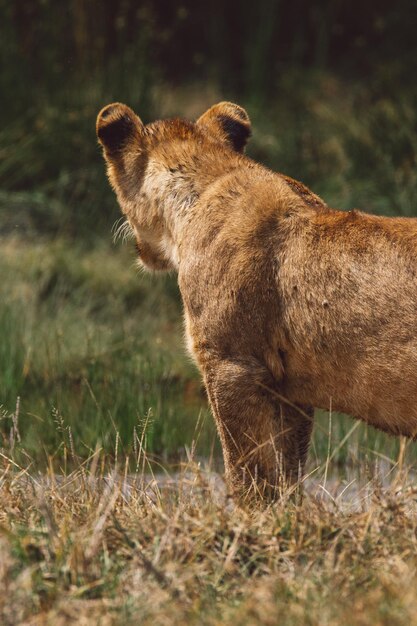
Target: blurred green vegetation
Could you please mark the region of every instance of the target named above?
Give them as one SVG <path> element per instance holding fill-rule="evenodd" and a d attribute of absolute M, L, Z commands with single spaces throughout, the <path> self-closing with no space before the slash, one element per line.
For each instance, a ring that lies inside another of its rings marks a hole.
<path fill-rule="evenodd" d="M 208 422 L 204 392 L 182 345 L 180 306 L 173 278 L 138 277 L 127 249 L 98 243 L 90 251 L 67 239 L 28 241 L 10 237 L 3 243 L 1 269 L 3 279 L 0 286 L 0 359 L 3 413 L 0 429 L 4 446 L 14 417 L 28 454 L 41 461 L 57 451 L 65 438 L 71 438 L 81 456 L 88 456 L 98 444 L 113 452 L 116 446 L 130 453 L 144 436 L 148 451 L 175 458 L 186 443 L 191 444 L 198 419 Z M 205 427 L 201 444 L 208 451 L 214 440 L 214 429 L 210 421 Z"/>
<path fill-rule="evenodd" d="M 209 7 L 188 1 L 173 3 L 158 0 L 107 2 L 75 0 L 64 5 L 50 0 L 21 0 L 18 4 L 0 0 L 1 31 L 0 44 L 0 87 L 3 123 L 0 132 L 0 209 L 3 216 L 0 230 L 33 227 L 46 233 L 64 232 L 84 239 L 107 230 L 117 216 L 116 203 L 108 187 L 94 132 L 95 115 L 103 105 L 114 100 L 129 103 L 145 121 L 168 115 L 197 116 L 217 99 L 233 99 L 247 107 L 255 126 L 249 153 L 267 164 L 309 184 L 332 204 L 343 207 L 357 206 L 383 213 L 413 214 L 416 209 L 416 166 L 417 90 L 414 78 L 417 61 L 416 12 L 412 1 L 370 3 L 322 1 L 314 3 L 298 0 L 290 4 L 272 0 L 250 3 L 213 1 Z"/>
<path fill-rule="evenodd" d="M 248 151 L 252 157 L 305 183 L 334 207 L 356 207 L 382 214 L 417 215 L 417 114 L 415 10 L 412 0 L 379 3 L 282 1 L 196 3 L 156 1 L 122 2 L 74 0 L 64 5 L 50 0 L 23 0 L 16 4 L 0 0 L 0 93 L 3 123 L 0 129 L 0 403 L 3 413 L 0 431 L 6 443 L 19 396 L 19 428 L 27 451 L 37 459 L 53 453 L 62 441 L 62 430 L 78 442 L 78 453 L 87 455 L 99 441 L 109 450 L 120 444 L 132 450 L 146 423 L 149 450 L 172 458 L 184 444 L 192 445 L 198 415 L 202 417 L 201 452 L 208 454 L 215 435 L 199 379 L 182 346 L 181 305 L 174 278 L 138 276 L 133 265 L 134 255 L 128 246 L 112 245 L 111 229 L 120 212 L 107 180 L 95 136 L 95 116 L 106 102 L 121 101 L 130 104 L 145 121 L 175 115 L 194 118 L 218 100 L 233 99 L 246 107 L 253 121 L 253 136 Z M 336 454 L 335 462 L 370 454 L 397 456 L 398 442 L 360 426 Z M 335 450 L 352 426 L 352 421 L 334 419 L 332 439 Z M 312 454 L 319 460 L 327 455 L 327 438 L 318 427 Z M 326 433 L 328 417 L 319 418 Z"/>

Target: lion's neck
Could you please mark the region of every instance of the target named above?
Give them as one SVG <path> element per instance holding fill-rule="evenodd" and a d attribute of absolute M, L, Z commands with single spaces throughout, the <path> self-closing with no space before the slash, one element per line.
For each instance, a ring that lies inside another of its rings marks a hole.
<path fill-rule="evenodd" d="M 198 219 L 198 212 L 197 208 L 200 197 L 214 183 L 221 177 L 228 173 L 228 168 L 222 167 L 210 168 L 210 164 L 199 163 L 198 166 L 193 162 L 171 167 L 155 162 L 149 164 L 142 189 L 142 199 L 150 205 L 147 213 L 149 225 L 157 223 L 162 226 L 161 247 L 174 266 L 178 269 L 182 235 L 190 221 Z M 237 166 L 231 164 L 230 172 Z"/>

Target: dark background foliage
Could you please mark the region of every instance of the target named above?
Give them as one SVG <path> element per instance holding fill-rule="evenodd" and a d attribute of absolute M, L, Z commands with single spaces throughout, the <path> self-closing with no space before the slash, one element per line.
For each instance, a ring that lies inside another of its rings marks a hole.
<path fill-rule="evenodd" d="M 125 0 L 121 2 L 74 0 L 65 4 L 50 0 L 22 0 L 13 4 L 2 0 L 2 54 L 6 70 L 2 75 L 2 89 L 7 109 L 18 113 L 33 105 L 42 105 L 44 97 L 54 97 L 59 87 L 69 82 L 86 86 L 92 80 L 101 79 L 103 88 L 140 71 L 145 86 L 149 81 L 162 80 L 169 85 L 198 80 L 215 80 L 222 88 L 242 96 L 270 96 L 276 93 L 280 74 L 291 66 L 326 69 L 365 77 L 384 68 L 385 80 L 397 85 L 412 80 L 410 73 L 417 50 L 415 31 L 416 4 L 411 0 L 370 2 L 331 0 L 317 2 L 272 0 L 253 2 L 212 0 L 208 3 L 185 0 L 178 2 L 147 0 L 140 2 Z"/>
<path fill-rule="evenodd" d="M 209 2 L 151 0 L 97 1 L 75 0 L 65 3 L 48 0 L 0 1 L 1 19 L 0 51 L 2 62 L 0 86 L 3 125 L 0 134 L 0 190 L 35 192 L 31 198 L 6 198 L 23 214 L 22 202 L 30 202 L 32 221 L 46 230 L 60 227 L 76 230 L 105 222 L 102 210 L 114 211 L 114 204 L 97 167 L 99 157 L 94 136 L 94 118 L 99 107 L 111 100 L 128 101 L 146 121 L 162 113 L 187 114 L 173 96 L 170 107 L 162 106 L 168 95 L 195 84 L 205 90 L 209 84 L 221 98 L 238 100 L 248 107 L 258 129 L 280 139 L 279 147 L 255 137 L 253 154 L 275 167 L 289 167 L 290 173 L 327 192 L 343 205 L 351 197 L 342 191 L 333 167 L 326 169 L 334 158 L 348 163 L 339 163 L 344 180 L 369 161 L 369 152 L 389 150 L 394 166 L 415 167 L 415 145 L 405 135 L 415 131 L 415 92 L 417 61 L 417 40 L 415 36 L 417 9 L 413 0 L 371 2 L 332 0 L 309 2 L 305 0 L 244 2 L 213 0 Z M 348 115 L 353 126 L 371 111 L 369 145 L 360 138 L 362 131 L 347 133 L 339 118 Z M 339 121 L 321 116 L 317 109 L 320 104 L 332 108 Z M 339 144 L 329 150 L 339 154 L 322 155 L 323 147 L 331 134 Z M 378 184 L 386 184 L 386 171 L 379 163 Z M 411 212 L 394 200 L 394 212 Z M 201 96 L 201 108 L 213 104 L 208 97 Z M 41 215 L 45 201 L 49 208 L 46 218 Z M 389 211 L 388 207 L 377 203 L 376 210 Z M 72 215 L 64 219 L 71 207 Z"/>

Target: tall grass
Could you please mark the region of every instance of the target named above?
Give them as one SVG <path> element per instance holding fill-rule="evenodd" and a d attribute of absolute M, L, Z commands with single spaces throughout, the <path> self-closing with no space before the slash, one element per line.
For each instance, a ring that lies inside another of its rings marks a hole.
<path fill-rule="evenodd" d="M 78 458 L 77 442 L 58 425 L 62 445 L 55 459 L 61 469 L 56 473 L 52 458 L 45 474 L 35 474 L 26 455 L 19 453 L 18 428 L 0 453 L 0 622 L 6 626 L 18 624 L 200 624 L 331 625 L 416 624 L 416 492 L 404 469 L 389 477 L 392 486 L 381 490 L 381 476 L 373 474 L 355 488 L 349 484 L 339 491 L 326 478 L 307 485 L 302 499 L 284 491 L 280 502 L 269 506 L 236 506 L 230 499 L 220 476 L 193 456 L 194 445 L 186 461 L 175 474 L 161 473 L 140 438 L 134 456 L 134 470 L 129 474 L 130 460 L 124 454 L 109 459 L 99 444 L 83 463 Z M 118 434 L 114 434 L 114 447 L 118 447 Z M 66 459 L 73 460 L 67 471 Z"/>
<path fill-rule="evenodd" d="M 120 435 L 120 446 L 132 447 L 135 437 L 140 436 L 146 421 L 149 450 L 174 456 L 187 440 L 184 435 L 193 428 L 200 412 L 208 412 L 198 378 L 181 345 L 182 332 L 179 303 L 175 283 L 156 281 L 151 277 L 140 280 L 133 266 L 133 255 L 124 250 L 101 245 L 83 253 L 72 241 L 30 243 L 10 238 L 3 246 L 3 276 L 0 313 L 0 370 L 2 374 L 1 403 L 6 414 L 13 414 L 16 398 L 20 396 L 20 417 L 25 447 L 31 453 L 43 454 L 42 448 L 51 453 L 58 444 L 55 425 L 58 416 L 76 439 L 83 442 L 84 453 L 87 457 L 99 439 L 107 449 L 116 427 Z M 207 425 L 207 437 L 212 438 L 213 430 Z"/>

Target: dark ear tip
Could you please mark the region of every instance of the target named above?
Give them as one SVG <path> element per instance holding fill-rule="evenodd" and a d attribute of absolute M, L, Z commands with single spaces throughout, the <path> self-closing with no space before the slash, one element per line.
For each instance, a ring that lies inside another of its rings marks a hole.
<path fill-rule="evenodd" d="M 251 134 L 251 129 L 249 125 L 227 116 L 219 116 L 219 121 L 230 143 L 234 149 L 239 152 L 243 150 Z"/>
<path fill-rule="evenodd" d="M 222 113 L 242 122 L 242 123 L 250 125 L 251 124 L 250 119 L 248 114 L 244 108 L 234 103 L 225 101 L 220 103 L 214 107 L 218 109 L 220 113 Z"/>
<path fill-rule="evenodd" d="M 97 137 L 104 147 L 110 150 L 115 150 L 123 145 L 129 136 L 134 132 L 136 127 L 141 124 L 140 120 L 128 106 L 120 103 L 114 103 L 106 106 L 100 111 L 97 117 L 96 128 Z"/>
<path fill-rule="evenodd" d="M 211 129 L 211 132 L 235 150 L 242 153 L 251 134 L 251 124 L 250 119 L 246 111 L 240 106 L 231 102 L 223 101 L 213 106 L 201 116 L 196 123 L 201 125 L 207 129 Z"/>
<path fill-rule="evenodd" d="M 97 135 L 99 131 L 109 124 L 116 121 L 121 118 L 128 112 L 134 113 L 126 105 L 119 103 L 111 103 L 102 108 L 98 114 L 96 124 Z"/>

